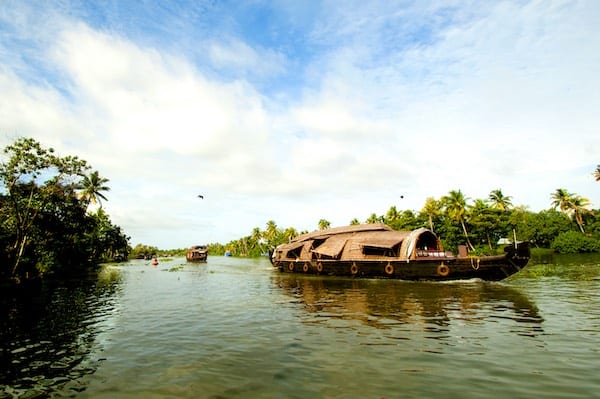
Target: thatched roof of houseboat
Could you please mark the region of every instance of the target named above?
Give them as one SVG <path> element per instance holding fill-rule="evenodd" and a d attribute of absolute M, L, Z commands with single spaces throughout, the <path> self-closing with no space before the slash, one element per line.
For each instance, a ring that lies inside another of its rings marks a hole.
<path fill-rule="evenodd" d="M 353 233 L 371 231 L 394 231 L 391 227 L 381 223 L 375 224 L 365 224 L 345 226 L 331 228 L 322 230 L 318 230 L 308 233 L 300 235 L 292 239 L 291 242 L 300 241 L 304 241 L 308 239 L 321 239 L 326 238 L 330 236 L 348 233 Z"/>
<path fill-rule="evenodd" d="M 427 229 L 423 228 L 410 231 L 397 231 L 384 224 L 364 224 L 338 227 L 324 230 L 319 230 L 298 236 L 289 243 L 284 245 L 285 249 L 289 252 L 302 247 L 307 251 L 334 258 L 339 257 L 343 250 L 345 253 L 367 247 L 385 249 L 400 248 L 398 255 L 400 258 L 407 259 L 413 257 L 417 242 L 421 237 L 429 245 L 435 248 L 437 241 L 436 235 Z"/>

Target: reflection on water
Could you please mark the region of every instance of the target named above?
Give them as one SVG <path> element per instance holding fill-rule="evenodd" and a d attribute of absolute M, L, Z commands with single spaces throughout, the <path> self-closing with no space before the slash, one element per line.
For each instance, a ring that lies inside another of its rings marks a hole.
<path fill-rule="evenodd" d="M 115 295 L 119 289 L 120 276 L 117 270 L 106 268 L 96 275 L 58 283 L 49 281 L 28 289 L 14 288 L 8 289 L 0 294 L 0 376 L 0 387 L 5 387 L 4 394 L 18 396 L 22 393 L 32 397 L 36 392 L 49 394 L 69 381 L 73 381 L 86 374 L 92 373 L 97 365 L 88 361 L 90 353 L 99 349 L 94 347 L 94 340 L 97 329 L 102 320 L 110 317 L 115 310 Z"/>
<path fill-rule="evenodd" d="M 323 277 L 283 274 L 273 270 L 267 259 L 210 258 L 207 264 L 193 265 L 177 258 L 154 267 L 145 262 L 133 261 L 77 281 L 50 283 L 26 292 L 0 292 L 0 398 L 69 397 L 101 399 L 128 398 L 411 398 L 434 397 L 469 399 L 594 397 L 600 390 L 598 374 L 600 340 L 600 267 L 595 261 L 533 264 L 507 282 L 489 283 L 478 281 L 436 283 Z"/>
<path fill-rule="evenodd" d="M 503 318 L 514 321 L 515 325 L 513 332 L 531 336 L 541 333 L 543 319 L 539 314 L 537 307 L 524 295 L 517 290 L 499 283 L 488 283 L 479 281 L 438 283 L 392 281 L 380 280 L 332 279 L 298 275 L 281 274 L 273 277 L 274 283 L 297 301 L 302 303 L 310 316 L 306 318 L 305 323 L 326 323 L 332 319 L 351 319 L 376 328 L 387 329 L 400 325 L 420 326 L 423 330 L 436 331 L 446 331 L 449 325 L 458 320 L 462 323 L 484 323 L 486 318 Z M 432 338 L 443 338 L 443 335 L 433 335 Z"/>

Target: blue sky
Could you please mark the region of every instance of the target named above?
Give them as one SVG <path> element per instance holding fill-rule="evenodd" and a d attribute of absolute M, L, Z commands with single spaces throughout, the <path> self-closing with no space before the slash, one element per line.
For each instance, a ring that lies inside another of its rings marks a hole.
<path fill-rule="evenodd" d="M 600 207 L 600 186 L 591 175 L 600 160 L 600 50 L 599 1 L 245 1 L 36 1 L 0 0 L 0 143 L 3 147 L 21 135 L 31 137 L 65 155 L 79 155 L 111 181 L 106 208 L 114 222 L 123 227 L 133 242 L 171 248 L 237 239 L 273 220 L 280 226 L 313 231 L 322 217 L 335 225 L 348 224 L 354 217 L 364 221 L 371 213 L 383 214 L 392 206 L 419 211 L 428 197 L 440 197 L 457 188 L 470 198 L 485 198 L 498 187 L 517 204 L 535 211 L 550 208 L 550 194 L 561 187 L 590 199 L 595 209 Z"/>

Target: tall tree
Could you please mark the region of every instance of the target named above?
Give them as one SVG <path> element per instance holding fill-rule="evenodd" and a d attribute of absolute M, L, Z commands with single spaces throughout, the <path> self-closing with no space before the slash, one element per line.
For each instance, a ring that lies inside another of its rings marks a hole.
<path fill-rule="evenodd" d="M 428 197 L 421 211 L 421 214 L 427 217 L 429 227 L 432 232 L 434 232 L 434 225 L 433 221 L 434 217 L 440 215 L 441 211 L 442 204 L 436 200 L 432 197 Z"/>
<path fill-rule="evenodd" d="M 500 188 L 495 190 L 491 191 L 489 195 L 489 199 L 493 208 L 498 209 L 503 212 L 508 210 L 512 205 L 511 196 L 505 196 L 502 192 Z"/>
<path fill-rule="evenodd" d="M 553 209 L 559 209 L 564 212 L 567 212 L 571 207 L 571 198 L 572 194 L 570 194 L 566 189 L 560 188 L 555 190 L 555 192 L 551 194 L 552 204 Z"/>
<path fill-rule="evenodd" d="M 42 147 L 40 143 L 30 138 L 20 138 L 4 149 L 4 154 L 9 157 L 6 162 L 0 163 L 0 184 L 4 189 L 7 195 L 4 223 L 8 224 L 14 232 L 14 242 L 8 251 L 12 269 L 10 274 L 15 276 L 38 216 L 46 203 L 44 199 L 49 197 L 54 193 L 67 189 L 71 192 L 77 181 L 89 168 L 86 162 L 73 156 L 59 157 L 55 155 L 52 148 L 47 149 Z"/>
<path fill-rule="evenodd" d="M 283 235 L 286 241 L 288 242 L 297 236 L 298 236 L 298 233 L 296 229 L 292 227 L 289 227 L 284 230 Z"/>
<path fill-rule="evenodd" d="M 493 242 L 497 241 L 500 235 L 499 231 L 501 230 L 499 215 L 501 211 L 492 207 L 484 200 L 480 199 L 476 199 L 471 207 L 469 212 L 470 214 L 469 223 L 471 227 L 471 237 L 475 236 L 479 238 L 479 243 L 484 240 L 487 242 L 489 248 L 493 249 Z"/>
<path fill-rule="evenodd" d="M 252 231 L 249 242 L 250 251 L 254 254 L 258 249 L 259 255 L 265 252 L 263 246 L 263 239 L 264 235 L 258 227 L 255 227 Z"/>
<path fill-rule="evenodd" d="M 102 209 L 101 199 L 107 201 L 107 198 L 101 193 L 106 191 L 110 191 L 109 187 L 105 185 L 109 180 L 100 176 L 98 171 L 93 171 L 88 175 L 84 176 L 80 184 L 81 191 L 80 194 L 82 199 L 85 203 L 88 208 L 91 202 L 93 204 L 99 204 Z"/>
<path fill-rule="evenodd" d="M 263 236 L 266 240 L 269 247 L 275 247 L 277 244 L 278 228 L 276 222 L 273 220 L 269 220 L 266 225 L 266 229 L 264 233 L 263 232 Z"/>
<path fill-rule="evenodd" d="M 390 225 L 392 224 L 399 219 L 400 215 L 395 205 L 390 207 L 385 216 L 384 221 L 386 224 Z"/>
<path fill-rule="evenodd" d="M 576 195 L 571 198 L 571 210 L 575 219 L 575 220 L 578 225 L 581 232 L 585 233 L 584 225 L 583 220 L 583 215 L 591 213 L 591 212 L 587 207 L 591 205 L 589 199 Z"/>
<path fill-rule="evenodd" d="M 570 193 L 565 189 L 559 188 L 551 196 L 553 209 L 560 209 L 561 211 L 574 218 L 581 232 L 585 234 L 585 230 L 583 226 L 583 215 L 590 212 L 587 208 L 590 204 L 589 200 L 574 193 Z"/>
<path fill-rule="evenodd" d="M 383 222 L 383 216 L 381 217 L 377 216 L 377 214 L 375 213 L 373 213 L 367 218 L 366 223 L 370 224 L 374 224 Z"/>
<path fill-rule="evenodd" d="M 328 220 L 324 219 L 320 219 L 318 223 L 318 226 L 319 230 L 324 230 L 330 228 L 330 223 Z"/>
<path fill-rule="evenodd" d="M 449 217 L 456 222 L 460 223 L 468 246 L 472 251 L 474 248 L 470 241 L 465 221 L 467 209 L 467 199 L 460 190 L 451 190 L 449 194 L 443 197 L 442 200 L 446 211 Z"/>

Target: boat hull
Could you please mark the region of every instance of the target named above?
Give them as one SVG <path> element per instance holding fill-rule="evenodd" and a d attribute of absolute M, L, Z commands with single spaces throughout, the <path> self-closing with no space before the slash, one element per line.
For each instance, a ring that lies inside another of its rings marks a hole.
<path fill-rule="evenodd" d="M 299 260 L 275 262 L 274 266 L 281 272 L 290 273 L 315 274 L 319 275 L 376 278 L 391 278 L 407 280 L 445 280 L 478 279 L 490 281 L 500 281 L 520 271 L 528 263 L 520 259 L 512 259 L 502 256 L 479 258 L 476 257 L 430 260 L 397 261 L 391 260 L 356 260 L 352 261 L 334 260 Z"/>
<path fill-rule="evenodd" d="M 187 254 L 186 256 L 186 260 L 189 262 L 207 262 L 207 254 L 205 253 L 203 254 Z"/>

